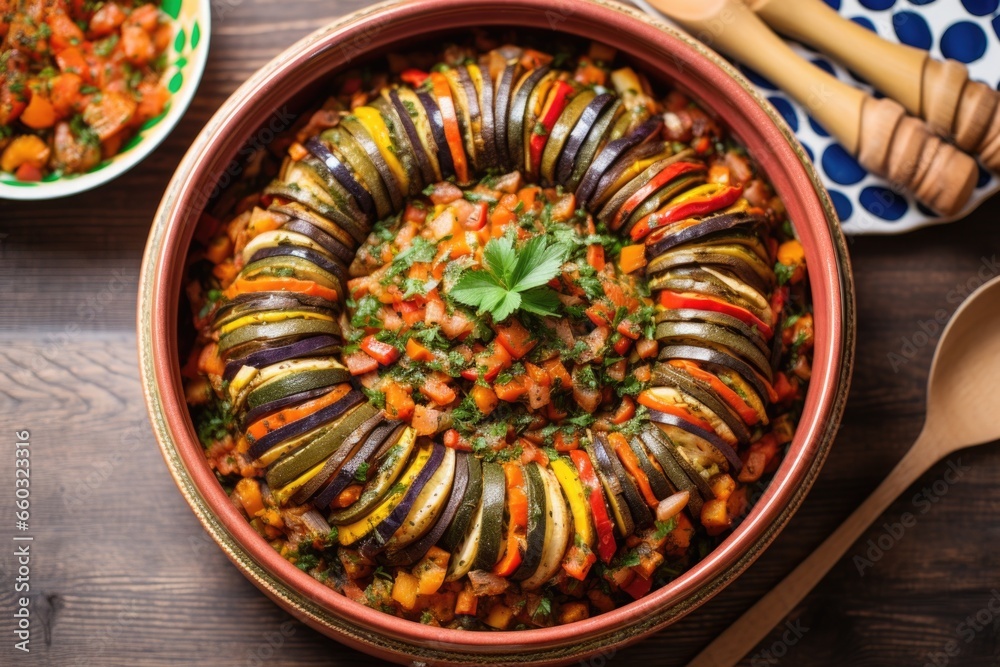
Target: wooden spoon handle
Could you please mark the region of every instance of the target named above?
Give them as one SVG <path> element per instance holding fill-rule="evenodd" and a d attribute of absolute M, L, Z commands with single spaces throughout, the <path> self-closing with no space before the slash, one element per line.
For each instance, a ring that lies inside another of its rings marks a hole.
<path fill-rule="evenodd" d="M 777 626 L 814 587 L 893 501 L 936 462 L 937 455 L 925 432 L 877 488 L 821 545 L 774 588 L 742 615 L 689 663 L 688 667 L 728 667 L 737 663 Z"/>
<path fill-rule="evenodd" d="M 961 149 L 980 156 L 989 168 L 1000 169 L 1000 154 L 985 151 L 992 143 L 1000 143 L 1000 93 L 979 82 L 969 81 L 967 67 L 956 61 L 931 59 L 926 51 L 882 39 L 874 33 L 843 17 L 821 0 L 745 0 L 750 8 L 777 30 L 794 39 L 808 44 L 832 56 L 862 76 L 885 94 L 901 103 L 909 113 L 924 118 L 936 134 L 954 141 Z"/>
<path fill-rule="evenodd" d="M 791 95 L 852 154 L 857 156 L 869 171 L 888 178 L 898 187 L 912 192 L 923 203 L 938 213 L 951 216 L 961 210 L 971 195 L 978 173 L 975 161 L 936 138 L 918 120 L 906 119 L 903 107 L 890 100 L 876 100 L 801 58 L 740 0 L 650 0 L 653 6 L 681 24 L 706 45 L 720 50 L 752 67 Z"/>

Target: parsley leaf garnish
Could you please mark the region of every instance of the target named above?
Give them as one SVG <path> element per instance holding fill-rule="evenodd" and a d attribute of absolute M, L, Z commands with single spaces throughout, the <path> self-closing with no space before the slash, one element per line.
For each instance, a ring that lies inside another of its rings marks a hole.
<path fill-rule="evenodd" d="M 558 313 L 559 301 L 556 293 L 545 285 L 560 272 L 564 259 L 564 249 L 556 245 L 550 245 L 543 236 L 536 236 L 519 249 L 515 249 L 513 242 L 508 236 L 489 241 L 484 249 L 483 258 L 484 268 L 464 272 L 451 292 L 452 298 L 459 302 L 479 309 L 479 313 L 490 312 L 495 322 L 500 322 L 519 309 L 539 315 L 554 315 Z"/>

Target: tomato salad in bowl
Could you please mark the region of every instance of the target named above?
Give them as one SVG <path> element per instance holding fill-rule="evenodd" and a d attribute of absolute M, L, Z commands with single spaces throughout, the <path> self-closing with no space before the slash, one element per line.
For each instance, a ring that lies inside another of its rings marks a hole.
<path fill-rule="evenodd" d="M 342 76 L 335 95 L 273 148 L 284 156 L 275 176 L 262 167 L 220 216 L 203 215 L 188 263 L 185 293 L 193 313 L 195 340 L 184 368 L 185 392 L 209 465 L 253 529 L 286 559 L 344 596 L 387 613 L 441 627 L 510 630 L 575 622 L 614 609 L 667 584 L 704 557 L 739 522 L 790 444 L 809 378 L 813 334 L 804 252 L 779 200 L 746 152 L 708 115 L 677 90 L 658 95 L 642 75 L 616 61 L 616 52 L 596 42 L 579 53 L 552 53 L 484 38 L 437 54 L 393 54 L 385 71 L 352 71 Z"/>

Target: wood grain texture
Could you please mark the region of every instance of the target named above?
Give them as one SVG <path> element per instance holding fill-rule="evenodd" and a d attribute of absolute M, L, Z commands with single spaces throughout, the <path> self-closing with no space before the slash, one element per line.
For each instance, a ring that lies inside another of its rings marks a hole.
<path fill-rule="evenodd" d="M 172 171 L 202 123 L 246 76 L 296 39 L 335 16 L 364 3 L 309 1 L 283 5 L 279 17 L 265 0 L 228 0 L 217 4 L 209 67 L 195 102 L 177 131 L 145 162 L 111 186 L 62 201 L 0 206 L 0 329 L 0 456 L 13 458 L 14 431 L 28 428 L 32 435 L 32 606 L 35 621 L 31 655 L 15 655 L 12 645 L 13 550 L 0 548 L 0 664 L 130 666 L 191 664 L 221 667 L 270 663 L 292 667 L 378 664 L 296 623 L 246 581 L 207 537 L 173 485 L 151 436 L 139 388 L 134 333 L 136 275 L 151 215 Z M 610 656 L 604 664 L 682 665 L 781 578 L 843 520 L 893 466 L 921 429 L 926 378 L 937 336 L 935 317 L 946 318 L 983 278 L 1000 274 L 1000 204 L 991 202 L 962 222 L 898 237 L 855 239 L 851 244 L 857 284 L 859 325 L 857 364 L 843 429 L 816 486 L 782 535 L 748 572 L 703 608 L 657 636 Z M 784 628 L 773 632 L 744 664 L 842 666 L 922 665 L 953 640 L 959 652 L 950 665 L 996 665 L 1000 650 L 995 616 L 969 636 L 965 619 L 986 608 L 1000 568 L 1000 448 L 989 446 L 951 456 L 969 470 L 923 513 L 912 497 L 942 477 L 947 464 L 936 466 L 894 503 L 792 616 L 807 630 L 791 647 L 781 645 Z M 862 577 L 852 560 L 907 510 L 918 520 Z M 11 542 L 13 472 L 6 460 L 0 471 L 0 541 Z M 777 643 L 780 662 L 771 664 L 761 652 Z"/>

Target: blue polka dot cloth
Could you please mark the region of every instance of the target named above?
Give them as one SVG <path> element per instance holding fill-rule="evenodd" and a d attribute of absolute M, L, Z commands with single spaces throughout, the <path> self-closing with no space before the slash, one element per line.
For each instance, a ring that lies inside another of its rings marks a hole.
<path fill-rule="evenodd" d="M 948 218 L 938 216 L 907 195 L 892 190 L 886 181 L 870 174 L 797 103 L 765 78 L 741 65 L 741 70 L 786 121 L 815 163 L 840 218 L 845 234 L 895 234 L 934 224 L 960 219 L 1000 188 L 1000 180 L 981 167 L 978 181 L 967 208 L 958 215 Z M 971 79 L 985 82 L 1000 90 L 1000 0 L 823 0 L 842 15 L 889 41 L 902 43 L 930 51 L 932 57 L 957 59 L 968 67 Z M 881 96 L 862 78 L 843 67 L 832 58 L 790 41 L 793 50 L 833 75 L 876 96 Z M 642 0 L 632 1 L 643 10 L 662 18 Z"/>

